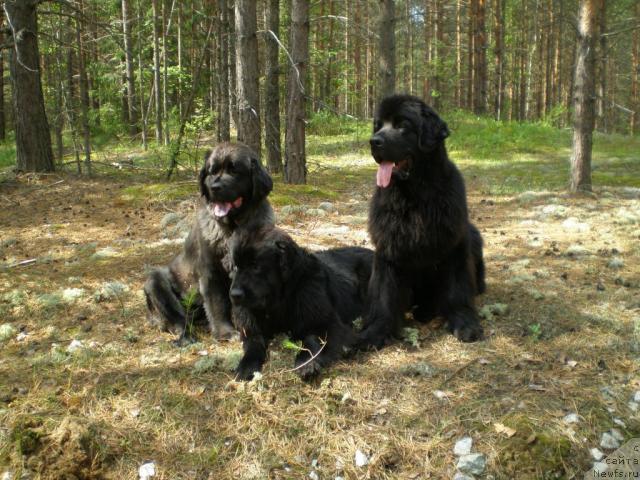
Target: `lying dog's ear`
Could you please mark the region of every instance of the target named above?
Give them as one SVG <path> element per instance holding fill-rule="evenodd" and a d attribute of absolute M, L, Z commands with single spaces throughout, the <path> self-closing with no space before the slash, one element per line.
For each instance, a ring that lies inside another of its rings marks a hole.
<path fill-rule="evenodd" d="M 421 124 L 419 134 L 419 147 L 424 153 L 431 151 L 438 144 L 446 139 L 450 134 L 450 132 L 447 125 L 437 114 L 426 107 L 424 107 L 421 112 Z"/>
<path fill-rule="evenodd" d="M 278 248 L 280 261 L 280 267 L 283 277 L 287 278 L 291 272 L 294 268 L 297 261 L 298 255 L 298 248 L 290 241 L 283 240 L 279 240 L 275 242 L 276 247 Z"/>
<path fill-rule="evenodd" d="M 271 191 L 273 187 L 273 182 L 268 172 L 260 163 L 257 158 L 253 157 L 251 159 L 252 184 L 253 185 L 252 196 L 253 200 L 259 200 L 265 198 Z"/>

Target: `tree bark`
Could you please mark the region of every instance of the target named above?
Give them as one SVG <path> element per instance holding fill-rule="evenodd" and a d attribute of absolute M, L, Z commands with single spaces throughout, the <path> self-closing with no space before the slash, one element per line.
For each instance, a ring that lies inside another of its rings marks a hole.
<path fill-rule="evenodd" d="M 123 42 L 124 40 L 126 89 L 127 93 L 128 121 L 128 129 L 130 137 L 135 137 L 138 132 L 138 103 L 136 97 L 136 92 L 134 71 L 133 58 L 133 45 L 131 31 L 131 17 L 130 0 L 122 0 Z"/>
<path fill-rule="evenodd" d="M 230 141 L 230 102 L 229 98 L 230 82 L 229 47 L 230 40 L 229 35 L 230 28 L 229 23 L 229 14 L 227 0 L 220 0 L 219 7 L 220 7 L 219 38 L 219 42 L 220 46 L 219 51 L 220 56 L 219 61 L 220 70 L 219 75 L 219 96 L 218 135 L 218 141 Z"/>
<path fill-rule="evenodd" d="M 4 77 L 4 61 L 5 57 L 4 50 L 0 50 L 0 141 L 4 141 L 6 137 L 5 103 L 4 88 L 5 88 Z M 0 43 L 5 43 L 5 36 L 2 32 L 4 25 L 4 17 L 0 15 Z"/>
<path fill-rule="evenodd" d="M 574 93 L 574 118 L 573 149 L 571 161 L 571 182 L 570 187 L 572 191 L 592 191 L 591 173 L 592 136 L 595 122 L 595 50 L 596 28 L 603 0 L 581 0 L 579 8 L 578 37 L 575 68 Z"/>
<path fill-rule="evenodd" d="M 306 92 L 306 82 L 309 54 L 309 0 L 292 0 L 291 17 L 291 38 L 290 45 L 293 62 L 289 75 L 288 86 L 289 96 L 287 110 L 287 123 L 285 145 L 285 182 L 295 184 L 306 184 L 307 169 L 306 164 L 305 140 L 306 106 L 305 98 Z"/>
<path fill-rule="evenodd" d="M 238 123 L 237 127 L 238 141 L 245 143 L 255 151 L 260 159 L 261 149 L 260 104 L 259 95 L 258 68 L 258 58 L 256 4 L 255 0 L 236 0 L 235 22 L 236 28 L 236 57 L 237 83 L 236 88 L 238 100 Z"/>
<path fill-rule="evenodd" d="M 395 4 L 394 0 L 380 0 L 380 13 L 378 25 L 379 39 L 379 60 L 378 83 L 378 101 L 387 96 L 395 93 L 396 55 L 395 28 Z"/>
<path fill-rule="evenodd" d="M 500 120 L 502 116 L 502 111 L 504 100 L 504 87 L 503 83 L 504 73 L 504 32 L 503 28 L 504 22 L 504 4 L 505 0 L 494 0 L 494 26 L 495 48 L 495 78 L 494 87 L 495 91 L 494 108 L 495 119 Z"/>
<path fill-rule="evenodd" d="M 640 29 L 636 29 L 633 34 L 632 47 L 631 98 L 632 108 L 633 112 L 630 117 L 630 134 L 633 135 L 636 133 L 638 120 L 640 117 L 639 78 L 640 74 Z M 636 3 L 636 19 L 640 21 L 640 3 Z"/>
<path fill-rule="evenodd" d="M 474 36 L 474 95 L 474 102 L 473 106 L 475 114 L 482 114 L 486 112 L 487 98 L 487 74 L 486 51 L 485 12 L 485 0 L 471 0 L 475 3 Z"/>
<path fill-rule="evenodd" d="M 10 74 L 12 85 L 16 135 L 17 169 L 21 171 L 33 171 L 50 172 L 55 170 L 54 158 L 52 150 L 49 125 L 46 114 L 42 89 L 38 40 L 37 4 L 36 0 L 23 0 L 21 1 L 5 1 L 4 5 L 15 45 L 10 50 Z"/>
<path fill-rule="evenodd" d="M 267 34 L 265 55 L 266 59 L 265 66 L 266 73 L 265 88 L 265 141 L 267 152 L 267 164 L 271 173 L 278 173 L 282 171 L 281 139 L 280 124 L 279 79 L 279 46 L 271 34 Z M 279 25 L 280 17 L 279 0 L 267 0 L 267 5 L 265 11 L 265 22 L 266 28 L 279 38 L 280 34 Z"/>
<path fill-rule="evenodd" d="M 78 52 L 79 82 L 81 115 L 81 124 L 83 135 L 84 147 L 84 153 L 85 157 L 84 162 L 87 174 L 91 175 L 92 171 L 91 162 L 91 139 L 89 119 L 89 114 L 90 102 L 88 88 L 88 79 L 86 67 L 86 51 L 85 51 L 80 20 L 76 18 L 76 37 Z M 84 15 L 83 1 L 81 1 L 80 5 Z"/>
<path fill-rule="evenodd" d="M 162 103 L 161 98 L 162 90 L 160 68 L 160 57 L 159 38 L 160 36 L 158 26 L 158 0 L 152 0 L 152 9 L 153 23 L 152 27 L 153 33 L 153 39 L 154 87 L 155 113 L 155 131 L 156 141 L 158 145 L 162 145 L 163 139 L 162 112 Z"/>

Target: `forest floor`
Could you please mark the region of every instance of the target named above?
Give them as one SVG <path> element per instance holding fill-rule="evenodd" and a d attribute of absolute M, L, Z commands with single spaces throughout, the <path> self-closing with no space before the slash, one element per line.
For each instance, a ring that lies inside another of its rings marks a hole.
<path fill-rule="evenodd" d="M 463 345 L 437 324 L 411 324 L 404 341 L 329 368 L 318 382 L 306 384 L 290 371 L 294 354 L 275 342 L 261 379 L 247 384 L 233 381 L 232 370 L 241 349 L 240 343 L 217 344 L 202 332 L 201 343 L 182 349 L 172 346 L 171 337 L 147 326 L 142 288 L 146 267 L 167 263 L 177 251 L 195 205 L 197 184 L 186 171 L 170 184 L 151 172 L 122 173 L 104 172 L 90 179 L 67 174 L 0 177 L 0 325 L 0 475 L 11 471 L 19 479 L 137 479 L 140 465 L 154 461 L 157 479 L 401 479 L 452 478 L 456 471 L 455 442 L 469 435 L 473 440 L 471 451 L 485 455 L 486 466 L 477 478 L 579 478 L 594 462 L 590 449 L 599 448 L 605 431 L 624 440 L 640 436 L 640 368 L 640 141 L 615 136 L 596 139 L 595 194 L 571 197 L 563 189 L 567 171 L 568 133 L 541 127 L 536 143 L 534 127 L 476 125 L 459 120 L 463 139 L 452 142 L 450 152 L 466 176 L 471 216 L 485 237 L 488 290 L 478 300 L 487 339 Z M 369 245 L 366 224 L 368 201 L 374 185 L 375 169 L 365 149 L 368 126 L 344 135 L 310 136 L 310 185 L 295 188 L 278 181 L 271 197 L 280 223 L 302 245 L 314 249 L 343 245 Z"/>

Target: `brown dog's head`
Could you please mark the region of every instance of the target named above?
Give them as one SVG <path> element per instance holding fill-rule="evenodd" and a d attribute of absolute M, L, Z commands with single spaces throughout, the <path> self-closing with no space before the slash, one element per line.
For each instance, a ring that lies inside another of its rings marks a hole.
<path fill-rule="evenodd" d="M 204 165 L 200 172 L 199 179 L 200 191 L 206 201 L 209 211 L 218 219 L 236 215 L 249 205 L 254 204 L 263 199 L 271 192 L 273 185 L 272 180 L 265 168 L 261 165 L 255 152 L 246 145 L 238 143 L 222 143 L 214 149 L 206 152 Z"/>

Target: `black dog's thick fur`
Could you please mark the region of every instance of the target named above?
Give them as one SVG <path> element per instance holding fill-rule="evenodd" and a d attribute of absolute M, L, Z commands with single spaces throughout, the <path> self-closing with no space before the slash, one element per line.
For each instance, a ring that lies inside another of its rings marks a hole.
<path fill-rule="evenodd" d="M 372 155 L 379 165 L 378 184 L 370 205 L 369 232 L 376 249 L 372 276 L 369 284 L 367 313 L 360 346 L 381 346 L 389 336 L 398 330 L 406 312 L 414 308 L 415 319 L 426 321 L 441 314 L 446 320 L 449 330 L 461 341 L 475 341 L 483 335 L 474 303 L 474 296 L 485 289 L 481 233 L 469 222 L 464 182 L 459 170 L 448 158 L 444 141 L 449 134 L 446 123 L 420 99 L 404 95 L 386 97 L 378 108 L 374 122 L 374 133 L 370 140 Z"/>
<path fill-rule="evenodd" d="M 362 315 L 366 296 L 367 284 L 370 277 L 373 251 L 357 247 L 338 248 L 316 253 L 312 253 L 300 247 L 282 230 L 272 228 L 248 235 L 244 232 L 234 234 L 231 249 L 233 267 L 230 294 L 234 307 L 234 320 L 242 338 L 244 355 L 237 369 L 237 379 L 250 380 L 256 371 L 260 371 L 266 359 L 269 342 L 278 333 L 289 333 L 291 340 L 303 342 L 295 361 L 296 372 L 303 378 L 311 377 L 342 355 L 345 349 L 352 347 L 356 339 L 352 324 L 353 320 Z"/>
<path fill-rule="evenodd" d="M 223 263 L 223 258 L 230 252 L 228 243 L 234 231 L 243 230 L 250 231 L 274 224 L 274 214 L 266 197 L 272 189 L 272 181 L 267 171 L 260 164 L 255 153 L 244 144 L 223 143 L 205 155 L 205 163 L 199 175 L 200 201 L 193 226 L 185 242 L 183 251 L 166 267 L 152 271 L 144 287 L 147 303 L 149 321 L 164 330 L 169 330 L 179 334 L 178 344 L 191 341 L 189 325 L 207 319 L 211 330 L 217 339 L 226 339 L 235 334 L 231 319 L 231 305 L 228 294 L 230 285 L 229 274 Z M 199 293 L 188 312 L 184 305 L 184 299 L 194 287 Z"/>

